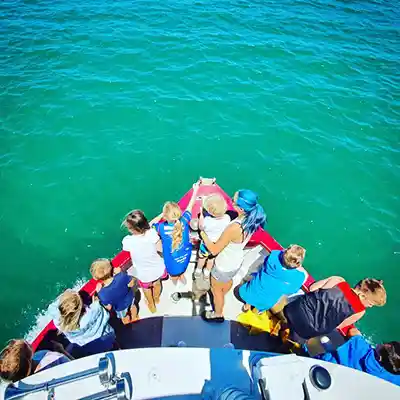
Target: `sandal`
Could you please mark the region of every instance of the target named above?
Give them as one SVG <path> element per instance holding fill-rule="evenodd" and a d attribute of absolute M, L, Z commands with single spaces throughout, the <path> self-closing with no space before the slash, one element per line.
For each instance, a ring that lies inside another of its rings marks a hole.
<path fill-rule="evenodd" d="M 204 321 L 209 322 L 222 323 L 225 321 L 224 317 L 217 317 L 214 311 L 204 311 L 201 316 Z"/>

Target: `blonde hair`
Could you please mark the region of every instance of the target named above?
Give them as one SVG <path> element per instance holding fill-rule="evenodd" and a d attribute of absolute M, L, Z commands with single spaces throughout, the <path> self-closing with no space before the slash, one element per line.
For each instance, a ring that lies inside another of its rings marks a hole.
<path fill-rule="evenodd" d="M 111 278 L 113 275 L 113 268 L 111 263 L 109 259 L 103 258 L 99 258 L 94 261 L 91 265 L 90 270 L 92 277 L 96 280 L 105 280 Z"/>
<path fill-rule="evenodd" d="M 286 249 L 284 251 L 283 256 L 283 260 L 286 267 L 294 269 L 300 267 L 302 264 L 305 256 L 306 250 L 302 247 L 298 245 L 291 245 Z"/>
<path fill-rule="evenodd" d="M 214 217 L 221 217 L 226 213 L 227 209 L 227 204 L 224 198 L 219 194 L 211 194 L 205 198 L 203 204 L 203 208 Z"/>
<path fill-rule="evenodd" d="M 371 278 L 366 278 L 357 283 L 358 284 L 354 287 L 361 292 L 369 302 L 376 306 L 382 306 L 386 304 L 387 295 L 385 289 L 383 285 L 383 280 L 379 280 Z"/>
<path fill-rule="evenodd" d="M 13 339 L 7 345 L 0 353 L 0 377 L 7 381 L 16 382 L 28 376 L 31 370 L 33 352 L 31 347 L 28 343 L 21 339 L 17 340 Z"/>
<path fill-rule="evenodd" d="M 172 251 L 178 249 L 182 242 L 183 236 L 183 225 L 180 219 L 182 216 L 182 212 L 178 204 L 174 202 L 166 202 L 163 207 L 163 217 L 169 222 L 174 222 L 174 226 L 172 232 Z"/>
<path fill-rule="evenodd" d="M 71 290 L 67 290 L 60 296 L 58 308 L 60 313 L 60 331 L 65 332 L 73 331 L 79 329 L 79 322 L 82 315 L 83 307 L 83 302 L 78 292 Z"/>

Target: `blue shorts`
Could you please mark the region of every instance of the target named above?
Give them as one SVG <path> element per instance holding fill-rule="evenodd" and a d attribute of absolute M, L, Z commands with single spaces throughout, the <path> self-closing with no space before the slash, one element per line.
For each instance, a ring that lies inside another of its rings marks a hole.
<path fill-rule="evenodd" d="M 211 255 L 204 243 L 205 242 L 201 242 L 199 247 L 199 251 L 200 255 L 204 258 L 209 257 Z"/>
<path fill-rule="evenodd" d="M 135 297 L 134 299 L 131 305 L 130 305 L 124 309 L 120 311 L 116 311 L 116 314 L 119 319 L 121 319 L 125 318 L 128 314 L 130 310 L 131 307 L 135 305 Z"/>

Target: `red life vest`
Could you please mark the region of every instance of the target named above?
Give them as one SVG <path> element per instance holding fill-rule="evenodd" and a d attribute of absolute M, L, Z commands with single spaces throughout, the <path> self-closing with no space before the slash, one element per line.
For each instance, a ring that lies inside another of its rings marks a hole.
<path fill-rule="evenodd" d="M 365 306 L 362 303 L 359 297 L 354 291 L 348 283 L 344 281 L 335 286 L 338 287 L 342 292 L 344 296 L 349 303 L 352 307 L 354 311 L 354 313 L 358 313 L 365 310 Z"/>

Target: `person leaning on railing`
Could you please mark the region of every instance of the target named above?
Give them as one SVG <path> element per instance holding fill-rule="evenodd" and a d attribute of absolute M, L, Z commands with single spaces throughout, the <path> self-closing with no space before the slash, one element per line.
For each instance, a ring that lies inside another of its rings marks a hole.
<path fill-rule="evenodd" d="M 0 353 L 0 378 L 5 381 L 10 382 L 16 382 L 34 373 L 68 362 L 73 359 L 64 349 L 61 344 L 54 342 L 53 344 L 56 351 L 44 350 L 40 350 L 34 353 L 29 343 L 21 339 L 13 339 L 8 344 Z"/>
<path fill-rule="evenodd" d="M 266 223 L 266 216 L 264 211 L 258 200 L 258 195 L 252 191 L 244 189 L 236 192 L 233 198 L 233 206 L 238 215 L 225 229 L 219 239 L 214 243 L 200 226 L 200 237 L 208 250 L 215 258 L 215 262 L 211 272 L 211 290 L 213 295 L 214 311 L 206 311 L 202 314 L 202 318 L 206 321 L 220 323 L 224 322 L 223 309 L 224 311 L 225 296 L 232 287 L 234 277 L 239 271 L 244 258 L 244 249 L 253 234 Z"/>
<path fill-rule="evenodd" d="M 351 328 L 348 333 L 349 340 L 332 352 L 319 355 L 316 358 L 329 362 L 346 366 L 375 376 L 390 382 L 396 385 L 400 386 L 400 342 L 394 341 L 378 345 L 374 348 L 361 334 L 356 328 Z"/>

